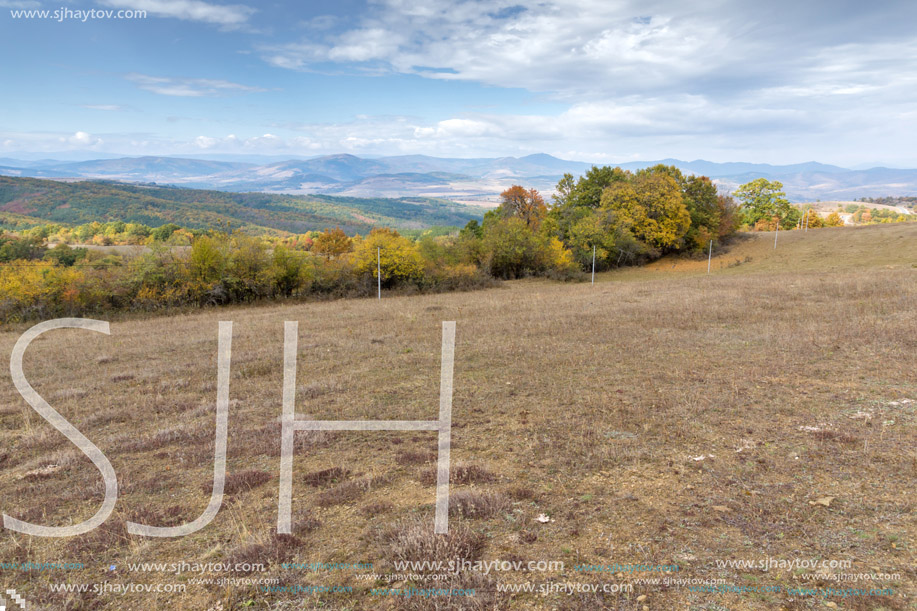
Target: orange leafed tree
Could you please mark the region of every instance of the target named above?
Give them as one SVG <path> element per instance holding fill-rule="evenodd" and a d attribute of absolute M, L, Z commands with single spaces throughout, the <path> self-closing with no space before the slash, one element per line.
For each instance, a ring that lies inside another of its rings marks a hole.
<path fill-rule="evenodd" d="M 503 217 L 519 217 L 532 229 L 537 229 L 547 213 L 547 207 L 541 195 L 534 188 L 527 190 L 523 187 L 518 185 L 514 185 L 500 194 L 502 202 L 498 209 Z"/>
<path fill-rule="evenodd" d="M 351 251 L 353 247 L 353 242 L 351 238 L 347 236 L 343 230 L 338 227 L 333 229 L 327 229 L 313 240 L 312 249 L 313 253 L 324 256 L 328 258 L 336 258 L 343 254 Z"/>

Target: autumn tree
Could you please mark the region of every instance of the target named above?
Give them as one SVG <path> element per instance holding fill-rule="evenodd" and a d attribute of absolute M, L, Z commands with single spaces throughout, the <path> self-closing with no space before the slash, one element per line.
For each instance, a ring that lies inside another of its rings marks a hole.
<path fill-rule="evenodd" d="M 735 201 L 733 197 L 726 195 L 717 195 L 717 206 L 719 210 L 719 215 L 720 221 L 718 229 L 718 237 L 721 239 L 735 233 L 738 229 L 742 222 L 740 206 Z"/>
<path fill-rule="evenodd" d="M 816 228 L 824 226 L 823 220 L 815 210 L 810 207 L 805 212 L 801 220 L 801 226 L 811 228 Z"/>
<path fill-rule="evenodd" d="M 690 226 L 685 235 L 686 247 L 692 250 L 703 250 L 707 248 L 710 240 L 719 241 L 722 228 L 722 218 L 723 211 L 716 187 L 708 177 L 704 176 L 698 177 L 692 176 L 683 182 L 683 188 L 684 201 L 690 215 Z"/>
<path fill-rule="evenodd" d="M 329 259 L 334 259 L 352 250 L 353 246 L 353 240 L 341 229 L 337 227 L 333 229 L 328 229 L 313 239 L 311 250 L 314 253 L 325 257 Z"/>
<path fill-rule="evenodd" d="M 617 213 L 620 221 L 626 224 L 635 238 L 645 244 L 651 249 L 663 251 L 678 247 L 690 224 L 691 220 L 676 179 L 664 172 L 641 173 L 631 181 L 615 183 L 606 188 L 602 195 L 601 202 L 602 208 Z"/>
<path fill-rule="evenodd" d="M 205 284 L 213 283 L 219 281 L 224 271 L 226 263 L 225 246 L 225 236 L 221 239 L 217 237 L 207 236 L 199 236 L 192 244 L 190 256 L 191 273 L 194 278 Z"/>
<path fill-rule="evenodd" d="M 485 217 L 482 247 L 484 255 L 483 265 L 490 274 L 497 277 L 509 279 L 550 272 L 562 277 L 568 277 L 575 273 L 576 266 L 570 252 L 559 239 L 544 232 L 535 232 L 519 217 L 504 218 L 494 215 Z"/>
<path fill-rule="evenodd" d="M 547 213 L 547 207 L 541 195 L 534 188 L 526 190 L 523 186 L 514 185 L 501 193 L 501 203 L 497 210 L 499 215 L 505 218 L 512 217 L 517 217 L 523 220 L 530 229 L 537 230 Z"/>
<path fill-rule="evenodd" d="M 271 267 L 273 281 L 276 291 L 281 295 L 288 297 L 299 293 L 311 283 L 313 276 L 312 267 L 309 263 L 310 256 L 304 252 L 291 249 L 283 245 L 279 245 L 273 249 Z"/>
<path fill-rule="evenodd" d="M 355 269 L 359 273 L 368 273 L 377 279 L 377 265 L 381 267 L 383 285 L 390 286 L 405 283 L 419 283 L 423 281 L 424 262 L 415 245 L 408 239 L 400 235 L 396 230 L 385 228 L 377 228 L 357 243 L 351 256 Z"/>

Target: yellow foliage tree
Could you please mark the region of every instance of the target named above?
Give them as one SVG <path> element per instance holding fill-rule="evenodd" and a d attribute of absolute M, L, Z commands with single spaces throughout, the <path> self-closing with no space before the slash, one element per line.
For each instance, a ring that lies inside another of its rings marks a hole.
<path fill-rule="evenodd" d="M 424 261 L 414 244 L 395 230 L 386 228 L 372 229 L 369 235 L 357 243 L 351 256 L 355 270 L 359 273 L 370 273 L 375 279 L 377 275 L 377 256 L 380 262 L 383 284 L 389 286 L 401 283 L 420 283 L 424 278 Z"/>
<path fill-rule="evenodd" d="M 615 212 L 619 215 L 620 221 L 629 226 L 635 237 L 648 245 L 657 248 L 672 248 L 679 244 L 690 226 L 690 215 L 685 204 L 677 181 L 671 175 L 660 173 L 640 174 L 631 182 L 614 182 L 604 190 L 601 199 L 601 207 Z"/>
<path fill-rule="evenodd" d="M 311 251 L 316 254 L 331 259 L 336 258 L 352 250 L 353 248 L 353 240 L 345 234 L 345 232 L 338 227 L 333 229 L 327 229 L 313 240 Z"/>

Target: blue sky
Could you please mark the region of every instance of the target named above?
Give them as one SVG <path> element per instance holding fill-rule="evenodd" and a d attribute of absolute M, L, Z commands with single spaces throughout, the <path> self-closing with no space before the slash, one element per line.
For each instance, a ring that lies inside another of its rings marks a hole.
<path fill-rule="evenodd" d="M 424 154 L 458 157 L 520 155 L 543 152 L 569 159 L 605 162 L 674 158 L 787 163 L 815 160 L 849 166 L 876 163 L 917 168 L 914 139 L 917 134 L 917 34 L 917 3 L 885 1 L 878 7 L 850 1 L 688 2 L 583 0 L 495 1 L 400 0 L 220 3 L 202 0 L 0 0 L 1 83 L 0 156 L 48 152 L 196 155 L 314 155 L 345 152 L 360 155 Z M 145 10 L 143 19 L 81 18 L 88 11 Z M 13 17 L 20 10 L 70 11 L 62 19 Z"/>

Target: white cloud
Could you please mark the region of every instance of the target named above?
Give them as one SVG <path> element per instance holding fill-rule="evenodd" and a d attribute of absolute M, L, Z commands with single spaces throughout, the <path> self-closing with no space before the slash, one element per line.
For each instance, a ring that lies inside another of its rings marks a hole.
<path fill-rule="evenodd" d="M 74 148 L 93 148 L 97 147 L 103 143 L 102 139 L 94 136 L 84 131 L 78 131 L 69 136 L 62 136 L 58 138 L 59 143 L 67 144 Z"/>
<path fill-rule="evenodd" d="M 343 31 L 323 42 L 312 40 L 262 47 L 262 57 L 272 65 L 299 70 L 317 62 L 382 63 L 395 72 L 418 74 L 437 79 L 471 80 L 502 87 L 515 87 L 548 92 L 561 97 L 616 93 L 630 93 L 690 79 L 736 58 L 723 56 L 723 48 L 731 39 L 728 22 L 684 9 L 674 10 L 657 2 L 578 0 L 528 1 L 526 8 L 506 0 L 491 3 L 486 11 L 475 0 L 413 2 L 404 0 L 378 0 L 359 26 Z M 634 19 L 649 12 L 653 16 Z"/>
<path fill-rule="evenodd" d="M 213 97 L 236 93 L 262 92 L 266 90 L 223 80 L 209 79 L 195 79 L 160 77 L 133 73 L 126 75 L 126 79 L 138 85 L 141 89 L 161 95 L 180 97 Z"/>
<path fill-rule="evenodd" d="M 917 42 L 909 25 L 917 16 L 917 3 L 896 1 L 880 6 L 844 2 L 843 9 L 824 1 L 772 0 L 767 11 L 725 0 L 681 4 L 668 0 L 492 0 L 485 4 L 474 0 L 371 0 L 368 8 L 348 27 L 286 43 L 278 41 L 257 49 L 265 61 L 278 67 L 297 70 L 332 69 L 340 71 L 413 74 L 432 79 L 474 82 L 501 88 L 517 88 L 537 93 L 540 100 L 565 103 L 568 108 L 553 115 L 467 113 L 424 122 L 416 121 L 409 131 L 375 122 L 363 130 L 331 139 L 349 150 L 384 153 L 383 142 L 394 150 L 502 153 L 512 151 L 584 151 L 626 160 L 642 150 L 651 155 L 734 156 L 760 160 L 764 155 L 838 158 L 839 147 L 848 142 L 852 157 L 867 144 L 913 156 L 905 135 L 916 127 L 912 96 L 917 87 Z M 314 126 L 313 134 L 334 131 Z"/>
<path fill-rule="evenodd" d="M 219 140 L 215 138 L 203 136 L 199 136 L 194 139 L 194 143 L 201 149 L 210 149 L 219 144 Z"/>
<path fill-rule="evenodd" d="M 234 28 L 245 24 L 256 10 L 248 6 L 235 4 L 231 5 L 221 5 L 208 3 L 201 0 L 99 0 L 102 5 L 118 8 L 138 10 L 144 10 L 153 16 L 172 18 L 216 24 L 228 28 Z"/>

